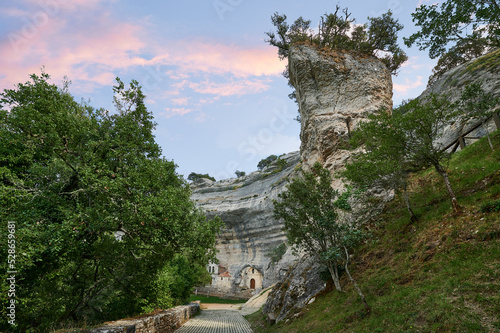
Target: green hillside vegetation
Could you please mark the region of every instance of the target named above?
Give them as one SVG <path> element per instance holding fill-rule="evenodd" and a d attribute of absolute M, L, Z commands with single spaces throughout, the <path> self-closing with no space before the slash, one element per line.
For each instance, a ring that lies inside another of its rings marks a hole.
<path fill-rule="evenodd" d="M 256 332 L 493 332 L 500 332 L 500 192 L 500 152 L 489 148 L 488 141 L 484 138 L 453 156 L 448 166 L 451 180 L 455 187 L 459 203 L 463 209 L 460 215 L 452 214 L 451 204 L 444 187 L 442 179 L 432 168 L 411 175 L 409 181 L 409 192 L 419 221 L 411 222 L 400 195 L 396 197 L 383 212 L 365 227 L 372 233 L 372 238 L 357 249 L 351 265 L 353 274 L 374 311 L 367 315 L 352 285 L 344 273 L 341 280 L 345 293 L 333 292 L 333 286 L 292 320 L 270 326 L 260 312 L 247 317 Z M 500 131 L 492 133 L 493 146 L 500 147 Z"/>

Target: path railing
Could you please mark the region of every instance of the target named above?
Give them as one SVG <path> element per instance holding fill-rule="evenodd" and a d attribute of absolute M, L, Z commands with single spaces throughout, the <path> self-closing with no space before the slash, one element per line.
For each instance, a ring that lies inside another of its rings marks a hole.
<path fill-rule="evenodd" d="M 486 123 L 488 122 L 493 118 L 494 121 L 497 128 L 498 129 L 500 129 L 500 117 L 498 113 L 496 113 L 490 117 L 485 120 L 480 122 L 462 134 L 456 139 L 441 150 L 441 151 L 445 151 L 452 147 L 453 146 L 451 153 L 453 153 L 459 148 L 464 149 L 466 145 L 465 139 L 480 139 L 480 137 L 467 137 L 468 133 L 469 134 L 478 128 L 484 124 L 482 123 Z"/>

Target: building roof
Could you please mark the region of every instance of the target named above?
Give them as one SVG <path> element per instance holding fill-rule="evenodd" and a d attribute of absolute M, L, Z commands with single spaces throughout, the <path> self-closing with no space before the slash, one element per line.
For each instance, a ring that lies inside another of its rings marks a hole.
<path fill-rule="evenodd" d="M 226 271 L 218 275 L 220 277 L 231 277 L 231 276 L 228 271 Z"/>

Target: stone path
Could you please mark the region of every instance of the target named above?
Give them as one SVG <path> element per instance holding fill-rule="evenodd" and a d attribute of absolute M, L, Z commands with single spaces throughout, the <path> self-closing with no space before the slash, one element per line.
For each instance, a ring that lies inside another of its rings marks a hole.
<path fill-rule="evenodd" d="M 185 323 L 182 327 L 175 331 L 175 333 L 251 333 L 253 332 L 249 324 L 237 310 L 203 310 L 199 315 Z"/>

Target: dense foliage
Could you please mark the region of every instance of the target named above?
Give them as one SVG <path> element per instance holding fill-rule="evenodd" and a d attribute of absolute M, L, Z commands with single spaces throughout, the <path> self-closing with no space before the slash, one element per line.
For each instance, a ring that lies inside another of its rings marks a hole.
<path fill-rule="evenodd" d="M 307 42 L 322 48 L 337 50 L 350 50 L 378 57 L 394 75 L 403 62 L 407 60 L 407 56 L 398 44 L 397 39 L 398 32 L 404 28 L 392 15 L 391 10 L 377 18 L 368 18 L 369 24 L 356 24 L 347 8 L 341 10 L 337 4 L 335 12 L 321 16 L 317 34 L 311 27 L 311 21 L 300 17 L 291 26 L 287 22 L 287 16 L 276 13 L 271 17 L 272 23 L 276 28 L 276 32 L 269 32 L 265 34 L 269 37 L 266 41 L 270 44 L 277 47 L 280 59 L 288 58 L 290 48 L 294 43 Z"/>
<path fill-rule="evenodd" d="M 409 38 L 405 38 L 405 45 L 410 46 L 416 44 L 420 50 L 429 49 L 429 57 L 433 58 L 439 58 L 438 62 L 429 81 L 430 84 L 450 69 L 500 47 L 500 9 L 498 0 L 446 0 L 440 4 L 424 5 L 419 6 L 412 15 L 416 25 L 420 27 L 420 31 L 412 34 Z"/>
<path fill-rule="evenodd" d="M 193 285 L 206 277 L 204 267 L 208 260 L 214 256 L 215 237 L 220 227 L 219 220 L 206 220 L 190 200 L 189 186 L 176 172 L 174 163 L 163 158 L 152 133 L 155 126 L 152 115 L 145 107 L 143 94 L 137 82 L 133 80 L 128 90 L 120 79 L 114 88 L 116 113 L 75 102 L 65 86 L 61 88 L 49 83 L 49 76 L 43 72 L 40 76 L 32 75 L 31 80 L 1 94 L 0 129 L 0 193 L 2 234 L 6 234 L 8 221 L 15 221 L 16 249 L 16 330 L 20 332 L 45 331 L 63 322 L 89 322 L 114 319 L 158 307 L 169 307 L 186 299 Z M 7 260 L 0 262 L 2 296 L 6 290 Z M 7 299 L 2 298 L 1 331 L 14 329 L 5 323 Z M 7 244 L 3 239 L 0 248 L 2 258 L 6 258 Z"/>
<path fill-rule="evenodd" d="M 401 190 L 406 205 L 409 213 L 412 220 L 417 219 L 411 207 L 407 193 L 409 169 L 410 167 L 406 156 L 407 144 L 404 128 L 401 123 L 403 120 L 404 115 L 396 110 L 393 114 L 388 110 L 384 108 L 375 113 L 368 116 L 368 121 L 360 124 L 358 129 L 353 132 L 350 142 L 354 147 L 358 147 L 362 144 L 364 149 L 360 150 L 353 155 L 342 174 L 351 184 L 355 185 L 359 188 L 366 189 L 378 186 L 393 189 L 397 191 Z"/>
<path fill-rule="evenodd" d="M 341 291 L 339 267 L 343 262 L 348 273 L 349 251 L 361 240 L 364 235 L 355 222 L 345 218 L 345 212 L 352 210 L 348 201 L 351 196 L 351 191 L 340 193 L 332 188 L 332 178 L 329 171 L 324 169 L 318 161 L 314 166 L 312 172 L 304 172 L 302 176 L 294 179 L 287 186 L 287 191 L 279 194 L 279 200 L 274 200 L 274 217 L 279 220 L 283 220 L 284 224 L 283 229 L 286 233 L 289 244 L 305 251 L 310 255 L 318 257 L 327 267 L 337 290 Z M 360 295 L 364 302 L 364 296 Z"/>
<path fill-rule="evenodd" d="M 432 166 L 443 178 L 444 184 L 448 193 L 455 213 L 460 211 L 455 193 L 450 182 L 446 165 L 451 155 L 450 151 L 436 143 L 442 134 L 443 128 L 460 118 L 464 121 L 475 119 L 481 121 L 488 137 L 490 148 L 494 150 L 485 121 L 495 112 L 500 99 L 484 91 L 481 83 L 473 83 L 464 87 L 458 101 L 453 103 L 449 101 L 449 96 L 430 95 L 427 99 L 416 99 L 404 102 L 393 111 L 392 115 L 384 109 L 368 117 L 368 122 L 360 124 L 359 128 L 354 132 L 350 142 L 356 147 L 364 143 L 364 149 L 355 155 L 346 166 L 343 176 L 359 187 L 383 186 L 401 191 L 412 221 L 416 218 L 411 207 L 407 192 L 407 184 L 409 171 L 428 166 Z"/>

